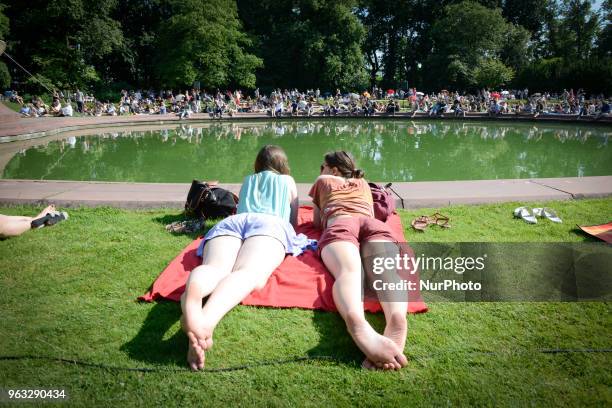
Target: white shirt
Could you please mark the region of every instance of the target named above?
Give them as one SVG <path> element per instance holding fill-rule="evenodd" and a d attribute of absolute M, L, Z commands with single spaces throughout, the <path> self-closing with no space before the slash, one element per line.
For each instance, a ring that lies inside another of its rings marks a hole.
<path fill-rule="evenodd" d="M 62 114 L 65 116 L 73 116 L 73 109 L 71 105 L 69 104 L 62 108 Z"/>

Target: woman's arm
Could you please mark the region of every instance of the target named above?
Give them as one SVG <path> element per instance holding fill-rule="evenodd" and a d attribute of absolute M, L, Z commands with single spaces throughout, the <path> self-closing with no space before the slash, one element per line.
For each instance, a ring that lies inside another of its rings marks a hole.
<path fill-rule="evenodd" d="M 297 189 L 297 187 L 293 178 L 291 178 L 290 193 L 291 194 L 290 199 L 290 222 L 294 228 L 297 228 L 297 220 L 299 204 L 299 199 Z"/>
<path fill-rule="evenodd" d="M 314 227 L 318 229 L 322 229 L 321 226 L 320 211 L 317 205 L 313 204 L 313 223 Z"/>
<path fill-rule="evenodd" d="M 320 191 L 322 180 L 328 177 L 332 177 L 334 176 L 320 175 L 317 179 L 313 185 L 310 190 L 309 195 L 312 199 L 313 211 L 313 224 L 316 229 L 321 229 L 320 207 L 320 199 L 321 189 Z"/>

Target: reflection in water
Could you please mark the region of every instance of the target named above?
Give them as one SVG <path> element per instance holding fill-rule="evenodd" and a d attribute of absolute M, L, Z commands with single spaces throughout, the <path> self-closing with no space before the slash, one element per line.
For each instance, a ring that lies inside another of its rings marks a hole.
<path fill-rule="evenodd" d="M 352 152 L 369 179 L 383 181 L 453 180 L 608 175 L 612 174 L 612 154 L 608 148 L 609 128 L 568 125 L 536 126 L 524 123 L 508 125 L 486 123 L 338 120 L 334 121 L 308 121 L 237 123 L 218 123 L 196 126 L 185 124 L 161 130 L 112 132 L 53 141 L 44 146 L 36 146 L 15 154 L 4 169 L 3 178 L 170 182 L 187 182 L 193 178 L 218 179 L 224 182 L 238 182 L 251 171 L 256 151 L 265 144 L 280 144 L 287 151 L 294 176 L 298 182 L 310 182 L 316 178 L 322 156 L 328 151 L 342 149 Z"/>

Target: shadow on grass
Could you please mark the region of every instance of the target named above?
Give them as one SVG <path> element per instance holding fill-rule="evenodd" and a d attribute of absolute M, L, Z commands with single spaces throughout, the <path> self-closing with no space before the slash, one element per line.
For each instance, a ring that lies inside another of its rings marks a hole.
<path fill-rule="evenodd" d="M 165 226 L 174 222 L 178 221 L 191 220 L 183 212 L 176 214 L 167 214 L 158 217 L 154 217 L 152 220 L 156 222 Z M 195 239 L 205 234 L 218 220 L 207 220 L 203 228 L 197 231 L 187 233 L 183 232 L 167 232 L 170 234 L 176 236 L 180 236 L 182 235 L 190 237 L 191 239 Z"/>
<path fill-rule="evenodd" d="M 355 344 L 347 330 L 344 321 L 338 313 L 317 311 L 313 312 L 313 322 L 315 327 L 319 334 L 319 344 L 308 351 L 306 355 L 310 357 L 323 356 L 328 356 L 339 362 L 356 367 L 360 367 L 365 357 Z M 367 319 L 375 330 L 382 334 L 384 326 L 384 318 L 382 314 L 366 314 Z"/>
<path fill-rule="evenodd" d="M 584 242 L 601 242 L 603 241 L 593 236 L 588 234 L 584 231 L 577 227 L 570 230 L 570 234 L 571 233 L 584 239 L 583 243 Z"/>
<path fill-rule="evenodd" d="M 170 338 L 165 335 L 175 323 L 180 320 L 181 313 L 181 309 L 179 304 L 175 302 L 164 301 L 162 302 L 156 302 L 148 314 L 137 335 L 131 340 L 123 345 L 120 349 L 125 352 L 133 359 L 153 364 L 174 365 L 182 367 L 185 365 L 185 358 L 187 351 L 187 338 L 180 328 Z"/>

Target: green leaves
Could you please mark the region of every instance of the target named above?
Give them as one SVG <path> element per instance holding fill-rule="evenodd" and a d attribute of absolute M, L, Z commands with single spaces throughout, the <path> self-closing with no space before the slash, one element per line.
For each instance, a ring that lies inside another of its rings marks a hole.
<path fill-rule="evenodd" d="M 514 70 L 506 64 L 516 66 L 524 63 L 528 55 L 528 46 L 529 33 L 526 29 L 509 23 L 503 17 L 500 9 L 491 9 L 473 1 L 469 0 L 445 7 L 443 16 L 435 22 L 432 28 L 433 52 L 426 62 L 425 67 L 435 73 L 430 84 L 437 88 L 467 89 L 476 87 L 494 88 L 504 85 L 508 85 L 514 76 Z"/>
<path fill-rule="evenodd" d="M 203 87 L 208 88 L 238 86 L 255 88 L 255 70 L 262 66 L 262 60 L 244 50 L 252 44 L 243 32 L 238 17 L 235 1 L 227 0 L 190 0 L 173 2 L 172 7 L 173 16 L 161 24 L 159 36 L 159 46 L 157 53 L 156 73 L 160 82 L 172 87 L 190 86 L 196 80 L 200 81 Z"/>
<path fill-rule="evenodd" d="M 5 14 L 4 15 L 4 10 L 6 6 L 0 2 L 0 39 L 5 39 L 9 31 L 9 20 Z"/>
<path fill-rule="evenodd" d="M 511 68 L 505 65 L 499 60 L 491 58 L 485 58 L 480 61 L 473 72 L 473 77 L 477 86 L 492 89 L 496 89 L 503 85 L 507 85 L 514 77 L 514 70 Z"/>
<path fill-rule="evenodd" d="M 267 88 L 319 88 L 332 91 L 338 88 L 359 90 L 365 79 L 364 61 L 361 47 L 365 34 L 363 26 L 353 11 L 357 2 L 350 0 L 343 0 L 331 2 L 308 0 L 293 1 L 285 0 L 252 2 L 246 1 L 238 1 L 240 13 L 246 29 L 256 40 L 258 56 L 263 58 L 264 66 L 258 73 L 258 85 Z"/>
<path fill-rule="evenodd" d="M 11 77 L 7 67 L 4 63 L 5 62 L 0 62 L 0 88 L 8 88 L 10 85 L 11 81 Z"/>
<path fill-rule="evenodd" d="M 96 87 L 96 94 L 116 94 L 115 88 L 185 88 L 197 80 L 206 88 L 261 88 L 266 93 L 272 88 L 320 88 L 322 92 L 337 90 L 359 92 L 375 84 L 385 88 L 415 86 L 427 91 L 445 88 L 464 90 L 487 83 L 505 83 L 510 86 L 536 88 L 545 82 L 557 90 L 561 85 L 560 78 L 566 87 L 593 87 L 593 91 L 609 91 L 605 65 L 612 54 L 612 31 L 610 21 L 610 0 L 602 1 L 600 11 L 594 9 L 592 0 L 467 0 L 463 1 L 415 0 L 113 0 L 29 0 L 26 8 L 19 0 L 0 0 L 0 39 L 7 40 L 9 53 L 35 74 L 43 75 L 57 87 Z M 560 68 L 549 77 L 534 75 L 542 58 L 561 58 Z M 0 67 L 2 84 L 9 84 L 8 69 Z M 26 84 L 27 75 L 17 71 L 14 80 Z M 501 76 L 492 81 L 493 63 Z M 579 61 L 587 61 L 584 72 L 578 72 Z M 39 93 L 38 84 L 23 90 Z M 518 74 L 511 84 L 509 68 Z M 589 85 L 577 80 L 584 77 Z M 537 77 L 536 82 L 524 82 Z"/>

